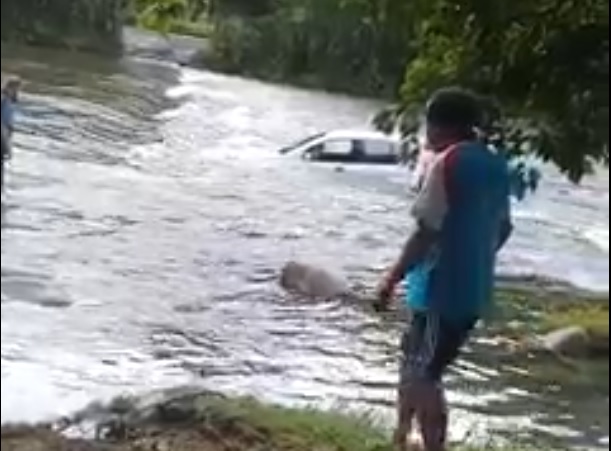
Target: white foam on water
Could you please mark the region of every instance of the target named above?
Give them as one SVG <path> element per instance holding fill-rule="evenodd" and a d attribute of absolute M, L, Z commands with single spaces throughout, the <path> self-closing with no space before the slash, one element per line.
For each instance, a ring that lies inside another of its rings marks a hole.
<path fill-rule="evenodd" d="M 606 229 L 600 228 L 595 228 L 587 229 L 583 231 L 583 236 L 592 243 L 596 246 L 603 251 L 607 253 L 609 252 L 609 231 L 608 226 Z"/>

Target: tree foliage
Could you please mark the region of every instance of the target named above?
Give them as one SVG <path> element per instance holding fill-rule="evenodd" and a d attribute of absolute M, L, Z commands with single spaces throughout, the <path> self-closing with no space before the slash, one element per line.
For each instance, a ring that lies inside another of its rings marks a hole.
<path fill-rule="evenodd" d="M 418 16 L 422 18 L 417 34 L 419 52 L 416 58 L 407 65 L 404 82 L 400 94 L 402 109 L 421 101 L 431 92 L 442 85 L 457 84 L 469 87 L 494 100 L 490 105 L 502 105 L 507 115 L 502 121 L 497 108 L 491 110 L 489 125 L 513 154 L 529 152 L 556 164 L 574 180 L 578 180 L 590 169 L 593 162 L 608 162 L 608 71 L 609 49 L 608 4 L 605 0 L 450 0 L 412 0 L 418 3 Z"/>
<path fill-rule="evenodd" d="M 2 41 L 26 42 L 30 44 L 55 45 L 107 51 L 113 51 L 119 48 L 122 28 L 122 0 L 1 0 L 1 21 Z"/>
<path fill-rule="evenodd" d="M 187 0 L 134 0 L 133 6 L 138 24 L 144 28 L 153 29 L 165 34 L 169 32 L 175 20 L 178 18 L 187 17 L 189 4 Z"/>
<path fill-rule="evenodd" d="M 388 24 L 398 18 L 391 8 L 404 9 L 404 5 L 397 2 L 360 0 L 275 0 L 273 11 L 251 17 L 227 18 L 222 16 L 217 19 L 217 32 L 213 36 L 213 44 L 222 68 L 267 78 L 295 81 L 327 88 L 365 94 L 390 94 L 396 92 L 401 82 L 403 71 L 411 50 L 408 27 Z"/>

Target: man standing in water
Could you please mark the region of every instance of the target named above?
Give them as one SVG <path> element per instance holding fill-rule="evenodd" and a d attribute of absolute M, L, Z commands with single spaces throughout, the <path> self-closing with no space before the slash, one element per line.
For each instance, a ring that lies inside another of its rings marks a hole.
<path fill-rule="evenodd" d="M 2 174 L 1 176 L 2 188 L 4 188 L 4 178 L 5 162 L 11 158 L 12 137 L 14 130 L 14 124 L 15 106 L 18 101 L 21 82 L 18 78 L 10 78 L 5 84 L 2 89 L 1 108 L 2 156 Z"/>
<path fill-rule="evenodd" d="M 447 438 L 448 415 L 442 377 L 453 362 L 475 326 L 489 306 L 493 295 L 496 254 L 509 238 L 511 231 L 509 208 L 510 183 L 505 159 L 492 151 L 477 138 L 476 131 L 483 115 L 478 99 L 471 93 L 457 89 L 444 89 L 435 94 L 426 106 L 427 145 L 437 154 L 412 211 L 417 228 L 407 241 L 399 259 L 380 286 L 377 308 L 384 309 L 389 305 L 396 285 L 410 272 L 426 267 L 427 276 L 417 278 L 424 287 L 410 287 L 424 294 L 424 302 L 413 313 L 410 328 L 403 336 L 398 407 L 398 425 L 395 438 L 399 451 L 408 449 L 407 438 L 411 430 L 414 414 L 419 423 L 425 451 L 445 451 Z"/>

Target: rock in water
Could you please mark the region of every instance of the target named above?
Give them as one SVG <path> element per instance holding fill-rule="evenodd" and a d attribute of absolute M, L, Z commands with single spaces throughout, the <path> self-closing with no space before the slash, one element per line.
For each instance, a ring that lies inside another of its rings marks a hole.
<path fill-rule="evenodd" d="M 588 333 L 584 328 L 575 326 L 561 329 L 552 332 L 540 338 L 542 347 L 547 350 L 561 356 L 567 357 L 582 358 L 588 355 L 590 344 L 590 338 Z"/>
<path fill-rule="evenodd" d="M 297 262 L 288 262 L 282 269 L 280 277 L 280 283 L 281 287 L 288 291 L 301 296 L 314 299 L 326 299 L 354 297 L 354 294 L 345 280 L 324 270 L 311 265 Z"/>

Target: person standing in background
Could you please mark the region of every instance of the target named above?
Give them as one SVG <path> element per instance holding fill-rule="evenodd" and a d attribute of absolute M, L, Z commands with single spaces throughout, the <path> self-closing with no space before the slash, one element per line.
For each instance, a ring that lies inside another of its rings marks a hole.
<path fill-rule="evenodd" d="M 10 77 L 5 83 L 2 88 L 1 109 L 2 156 L 2 171 L 1 178 L 2 190 L 4 187 L 4 181 L 5 163 L 12 157 L 12 137 L 14 133 L 15 121 L 15 109 L 19 99 L 19 94 L 21 87 L 21 80 L 16 77 Z"/>
<path fill-rule="evenodd" d="M 2 133 L 10 140 L 14 131 L 15 119 L 15 109 L 18 102 L 21 88 L 21 80 L 16 77 L 10 77 L 4 84 L 2 89 L 1 106 L 1 113 Z"/>

